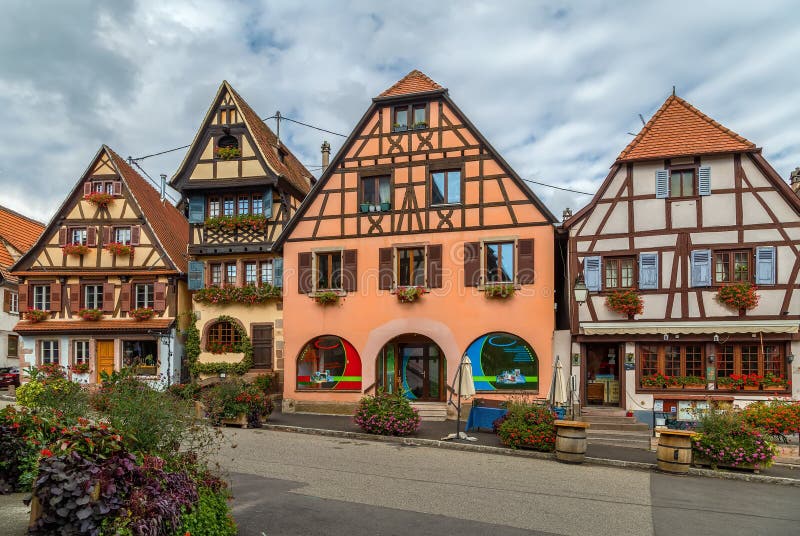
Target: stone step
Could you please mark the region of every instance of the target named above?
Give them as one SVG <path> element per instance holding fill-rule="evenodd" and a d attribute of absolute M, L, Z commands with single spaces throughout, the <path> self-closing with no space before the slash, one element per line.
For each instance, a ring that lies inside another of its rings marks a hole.
<path fill-rule="evenodd" d="M 606 416 L 582 415 L 580 418 L 581 421 L 592 423 L 606 423 L 629 424 L 636 424 L 637 422 L 635 417 L 630 417 L 624 416 L 620 417 Z"/>
<path fill-rule="evenodd" d="M 447 404 L 443 402 L 411 402 L 412 407 L 416 408 L 420 416 L 423 421 L 443 421 L 447 420 Z"/>
<path fill-rule="evenodd" d="M 587 416 L 597 416 L 620 417 L 626 417 L 627 411 L 619 408 L 590 407 L 582 407 L 581 410 L 581 414 Z"/>
<path fill-rule="evenodd" d="M 639 423 L 600 423 L 590 422 L 590 430 L 624 431 L 649 431 L 649 428 L 647 424 Z"/>
<path fill-rule="evenodd" d="M 610 438 L 616 438 L 645 439 L 649 441 L 652 435 L 651 431 L 626 431 L 604 430 L 595 430 L 591 429 L 587 429 L 587 437 Z"/>
<path fill-rule="evenodd" d="M 587 437 L 587 442 L 591 444 L 596 444 L 640 449 L 645 450 L 651 450 L 651 444 L 649 439 L 638 439 L 621 436 L 622 437 L 612 437 L 608 438 L 602 437 Z"/>

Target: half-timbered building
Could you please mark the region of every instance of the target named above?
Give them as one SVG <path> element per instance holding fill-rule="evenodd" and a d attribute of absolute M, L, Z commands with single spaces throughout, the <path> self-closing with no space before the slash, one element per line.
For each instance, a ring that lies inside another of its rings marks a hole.
<path fill-rule="evenodd" d="M 364 393 L 399 392 L 425 407 L 427 416 L 443 418 L 451 385 L 463 354 L 471 358 L 476 389 L 487 397 L 520 394 L 545 397 L 550 385 L 552 336 L 554 325 L 553 275 L 554 217 L 450 98 L 448 91 L 419 71 L 413 71 L 376 97 L 281 237 L 285 264 L 284 311 L 291 324 L 286 331 L 284 410 L 348 411 Z"/>
<path fill-rule="evenodd" d="M 190 229 L 189 246 L 189 284 L 201 342 L 199 359 L 201 373 L 222 372 L 248 358 L 243 343 L 246 336 L 252 345 L 252 363 L 243 365 L 246 369 L 252 365 L 261 373 L 282 370 L 283 322 L 281 295 L 283 267 L 281 257 L 274 245 L 283 228 L 310 189 L 314 178 L 227 81 L 222 82 L 183 161 L 170 183 L 181 192 L 186 206 Z"/>
<path fill-rule="evenodd" d="M 124 367 L 135 367 L 139 375 L 168 383 L 179 381 L 182 351 L 177 328 L 178 312 L 188 306 L 186 285 L 188 226 L 182 214 L 111 149 L 103 145 L 33 247 L 15 263 L 11 274 L 20 279 L 18 309 L 24 316 L 13 329 L 20 335 L 20 352 L 26 365 L 58 364 L 67 369 L 72 378 L 85 383 L 98 382 L 102 373 L 111 373 Z"/>
<path fill-rule="evenodd" d="M 568 276 L 572 340 L 573 372 L 580 380 L 580 401 L 584 404 L 618 406 L 647 415 L 653 410 L 676 411 L 709 397 L 723 401 L 764 399 L 769 396 L 797 396 L 800 379 L 794 357 L 799 351 L 800 293 L 797 286 L 800 267 L 800 200 L 753 143 L 709 118 L 680 97 L 672 95 L 620 154 L 593 200 L 563 225 L 568 233 Z M 613 307 L 621 298 L 631 307 Z"/>

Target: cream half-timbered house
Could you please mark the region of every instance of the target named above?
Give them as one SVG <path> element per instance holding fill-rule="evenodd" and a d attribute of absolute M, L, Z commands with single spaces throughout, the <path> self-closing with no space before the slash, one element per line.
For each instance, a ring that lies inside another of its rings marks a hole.
<path fill-rule="evenodd" d="M 571 321 L 571 348 L 562 351 L 573 355 L 573 372 L 580 381 L 580 401 L 584 404 L 605 404 L 650 413 L 655 406 L 666 411 L 677 408 L 679 402 L 713 398 L 726 401 L 798 396 L 800 376 L 793 358 L 800 353 L 798 326 L 800 319 L 800 291 L 797 287 L 800 268 L 800 200 L 751 142 L 720 125 L 673 94 L 619 156 L 593 200 L 564 224 L 568 237 L 568 275 Z M 718 297 L 722 288 L 749 283 L 761 298 L 754 309 L 726 307 Z M 634 291 L 643 301 L 643 312 L 630 316 L 610 310 L 605 300 L 620 291 Z M 750 375 L 782 377 L 789 385 L 779 389 L 759 380 L 753 391 L 728 390 L 726 377 Z M 656 378 L 657 373 L 674 379 L 671 387 Z M 579 302 L 581 282 L 585 284 L 589 297 Z"/>
<path fill-rule="evenodd" d="M 194 296 L 192 305 L 201 339 L 200 363 L 238 363 L 244 358 L 239 346 L 244 332 L 252 344 L 252 364 L 259 373 L 282 370 L 283 322 L 281 293 L 283 268 L 281 255 L 273 246 L 280 233 L 311 187 L 313 176 L 275 135 L 226 80 L 222 82 L 181 165 L 170 182 L 183 196 L 190 228 L 189 247 L 189 288 Z"/>
<path fill-rule="evenodd" d="M 38 241 L 13 267 L 12 274 L 20 279 L 18 307 L 24 318 L 14 328 L 20 336 L 21 361 L 27 366 L 55 363 L 69 370 L 70 376 L 78 381 L 92 383 L 99 381 L 100 374 L 135 366 L 140 375 L 166 383 L 180 380 L 182 347 L 178 335 L 178 312 L 187 308 L 186 276 L 188 227 L 183 215 L 114 152 L 104 144 L 52 219 Z"/>

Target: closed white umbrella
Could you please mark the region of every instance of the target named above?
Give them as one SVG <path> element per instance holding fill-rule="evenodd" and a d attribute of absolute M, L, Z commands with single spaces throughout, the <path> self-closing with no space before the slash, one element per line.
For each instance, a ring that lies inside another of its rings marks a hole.
<path fill-rule="evenodd" d="M 469 398 L 475 395 L 476 393 L 474 385 L 471 360 L 468 356 L 464 356 L 460 365 L 461 369 L 460 378 L 458 389 L 459 395 L 464 398 Z"/>
<path fill-rule="evenodd" d="M 457 407 L 457 432 L 442 438 L 442 440 L 461 439 L 471 441 L 477 441 L 477 438 L 468 436 L 463 432 L 460 431 L 461 407 L 461 402 L 462 398 L 470 398 L 476 394 L 474 385 L 471 360 L 465 354 L 460 361 L 459 368 L 456 374 L 456 380 L 449 403 Z M 457 403 L 451 402 L 454 394 L 457 398 Z"/>
<path fill-rule="evenodd" d="M 567 396 L 564 378 L 563 377 L 563 372 L 559 357 L 557 356 L 553 381 L 552 396 L 552 404 L 555 406 L 561 406 L 567 403 Z"/>

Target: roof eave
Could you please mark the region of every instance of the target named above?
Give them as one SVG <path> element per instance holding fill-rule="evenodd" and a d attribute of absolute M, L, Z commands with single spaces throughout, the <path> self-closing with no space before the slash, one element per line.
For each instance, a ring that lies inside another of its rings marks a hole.
<path fill-rule="evenodd" d="M 437 89 L 423 92 L 405 93 L 396 95 L 378 96 L 373 98 L 372 101 L 376 103 L 382 103 L 392 101 L 414 100 L 417 99 L 441 95 L 445 95 L 449 92 L 447 88 Z"/>

